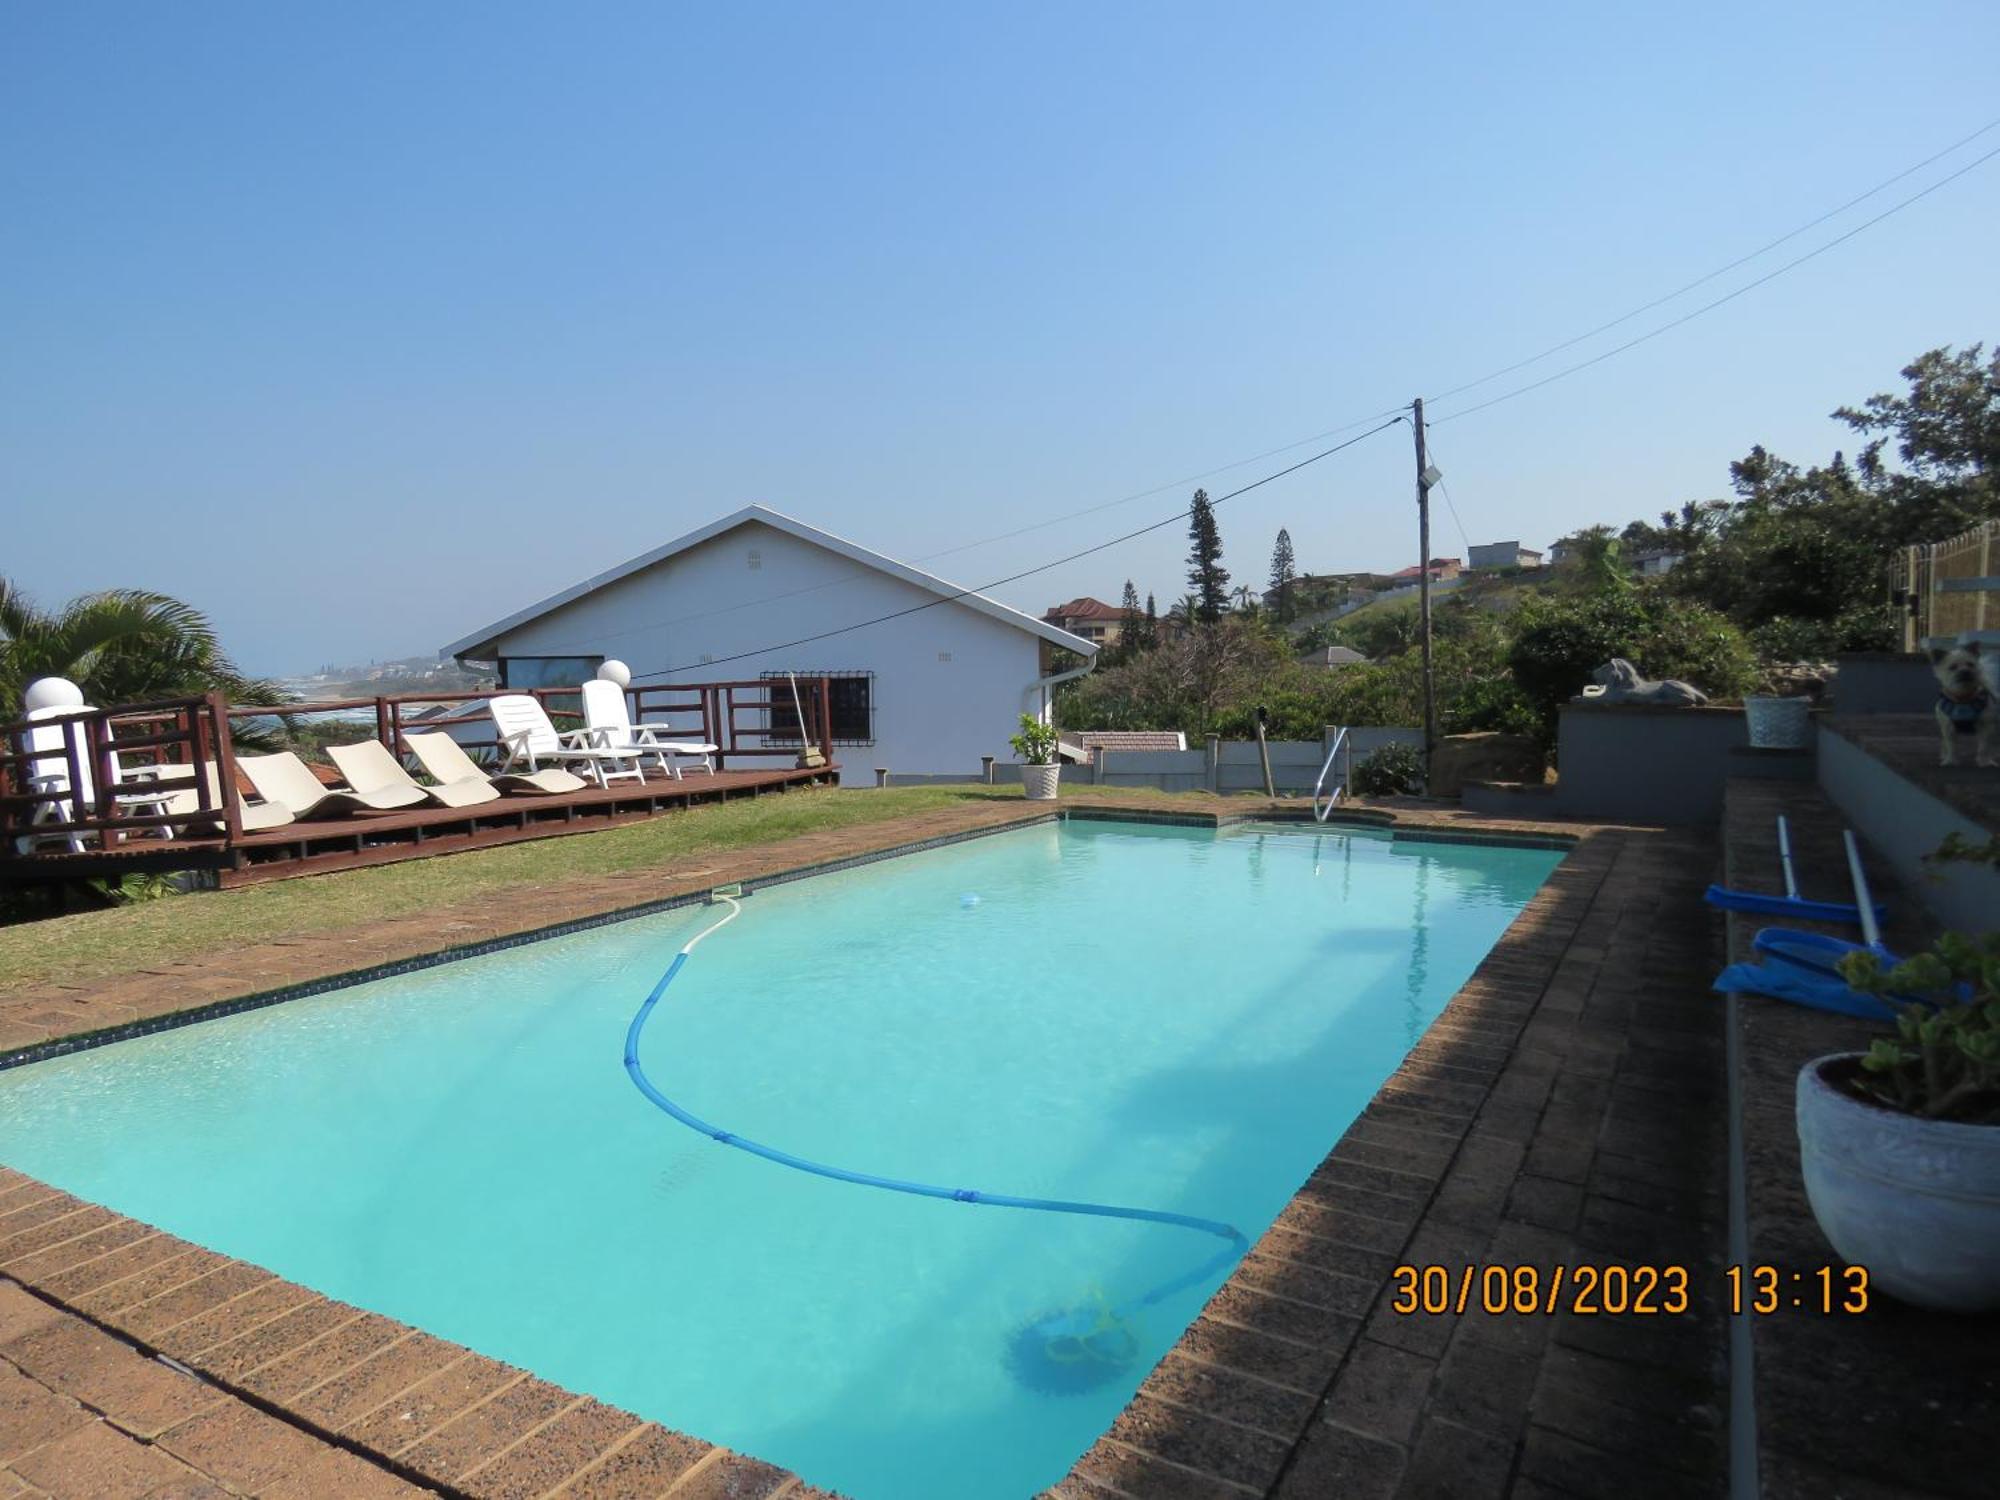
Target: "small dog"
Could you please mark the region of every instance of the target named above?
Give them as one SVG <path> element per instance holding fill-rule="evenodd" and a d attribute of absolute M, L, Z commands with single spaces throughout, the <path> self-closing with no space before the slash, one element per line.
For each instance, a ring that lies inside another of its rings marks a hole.
<path fill-rule="evenodd" d="M 1954 648 L 1932 647 L 1928 653 L 1941 689 L 1934 713 L 1941 735 L 1941 766 L 1956 765 L 1959 737 L 1973 736 L 1976 763 L 1981 766 L 2000 765 L 2000 712 L 1993 689 L 1987 684 L 1980 642 L 1976 641 Z"/>

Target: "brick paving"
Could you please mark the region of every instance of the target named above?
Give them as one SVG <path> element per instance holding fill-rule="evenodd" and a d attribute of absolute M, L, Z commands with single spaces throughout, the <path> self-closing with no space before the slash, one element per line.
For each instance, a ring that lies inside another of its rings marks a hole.
<path fill-rule="evenodd" d="M 1721 1494 L 1725 1483 L 1721 1013 L 1706 989 L 1716 961 L 1715 928 L 1697 899 L 1716 859 L 1712 843 L 1695 835 L 1602 832 L 1583 839 L 1110 1430 L 1051 1494 L 1061 1500 L 1476 1496 L 1692 1496 Z M 1545 1287 L 1557 1266 L 1685 1266 L 1690 1310 L 1679 1316 L 1500 1315 L 1396 1313 L 1396 1265 L 1536 1267 Z"/>
<path fill-rule="evenodd" d="M 1577 846 L 1112 1427 L 1050 1495 L 1088 1497 L 1713 1494 L 1722 1486 L 1720 1013 L 1705 990 L 1718 955 L 1698 891 L 1714 871 L 1715 849 L 1698 835 L 1576 827 Z M 0 1357 L 22 1386 L 0 1401 L 0 1474 L 31 1487 L 102 1462 L 116 1482 L 64 1480 L 75 1494 L 367 1494 L 420 1484 L 467 1495 L 651 1495 L 802 1499 L 820 1494 L 781 1470 L 658 1427 L 417 1331 L 325 1298 L 0 1168 L 0 1297 L 29 1327 L 0 1326 Z M 702 857 L 697 868 L 609 877 L 254 950 L 65 992 L 0 995 L 0 1012 L 39 1039 L 156 1014 L 436 949 L 441 933 L 463 943 L 889 847 L 1044 816 L 1046 809 L 1008 800 Z M 1693 1306 L 1682 1316 L 1398 1315 L 1390 1305 L 1397 1265 L 1686 1265 Z M 1355 815 L 1440 831 L 1552 832 L 1437 808 Z M 161 1382 L 195 1405 L 130 1416 L 106 1403 L 119 1381 Z M 1173 810 L 1243 817 L 1265 805 L 1184 795 Z M 69 1389 L 66 1358 L 97 1372 Z"/>
<path fill-rule="evenodd" d="M 1788 1312 L 1751 1321 L 1761 1477 L 1768 1500 L 1844 1493 L 1879 1500 L 1895 1497 L 1982 1497 L 1994 1493 L 1990 1443 L 2000 1427 L 2000 1316 L 1958 1317 L 1924 1311 L 1878 1297 L 1862 1318 Z M 1746 995 L 1739 1005 L 1749 1261 L 1807 1274 L 1841 1262 L 1819 1230 L 1804 1194 L 1795 1122 L 1795 1079 L 1804 1063 L 1825 1053 L 1864 1049 L 1886 1026 Z M 1733 779 L 1727 791 L 1728 879 L 1733 888 L 1782 891 L 1773 828 L 1778 813 L 1788 815 L 1803 895 L 1825 900 L 1852 900 L 1837 814 L 1812 786 Z M 1881 863 L 1864 855 L 1873 893 L 1891 907 L 1884 939 L 1894 952 L 1917 952 L 1935 936 L 1916 901 Z M 1755 930 L 1778 919 L 1732 915 L 1728 925 L 1731 959 L 1749 959 Z M 1852 940 L 1852 928 L 1817 928 Z"/>

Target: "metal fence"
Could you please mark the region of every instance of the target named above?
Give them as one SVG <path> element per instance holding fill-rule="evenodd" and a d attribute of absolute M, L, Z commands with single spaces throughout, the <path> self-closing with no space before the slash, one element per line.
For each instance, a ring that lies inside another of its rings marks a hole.
<path fill-rule="evenodd" d="M 1891 595 L 1905 603 L 1903 645 L 1906 651 L 1951 644 L 1965 633 L 2000 629 L 2000 605 L 1992 599 L 2000 590 L 2000 521 L 1989 521 L 1944 541 L 1907 547 L 1890 566 Z"/>

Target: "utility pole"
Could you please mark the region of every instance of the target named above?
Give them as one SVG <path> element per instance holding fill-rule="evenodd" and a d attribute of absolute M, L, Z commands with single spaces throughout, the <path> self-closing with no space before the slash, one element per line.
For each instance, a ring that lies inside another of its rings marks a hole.
<path fill-rule="evenodd" d="M 1430 524 L 1428 496 L 1434 477 L 1427 459 L 1423 400 L 1417 397 L 1412 403 L 1419 520 L 1419 612 L 1423 697 L 1425 773 L 1427 780 L 1436 738 L 1436 713 L 1433 656 L 1430 560 Z"/>

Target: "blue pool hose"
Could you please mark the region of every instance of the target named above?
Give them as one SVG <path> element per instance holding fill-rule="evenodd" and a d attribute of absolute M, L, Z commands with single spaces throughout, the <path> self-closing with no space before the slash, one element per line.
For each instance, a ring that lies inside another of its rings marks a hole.
<path fill-rule="evenodd" d="M 986 1206 L 1157 1223 L 1204 1232 L 1228 1241 L 1226 1248 L 1197 1267 L 1149 1289 L 1137 1305 L 1150 1306 L 1183 1289 L 1198 1284 L 1248 1250 L 1248 1239 L 1232 1225 L 1201 1217 L 1155 1209 L 1001 1194 L 965 1187 L 952 1187 L 875 1175 L 807 1159 L 726 1131 L 696 1116 L 660 1091 L 646 1075 L 638 1055 L 642 1033 L 656 1006 L 699 942 L 737 917 L 742 909 L 733 897 L 718 893 L 716 899 L 730 907 L 729 914 L 696 934 L 679 951 L 634 1016 L 625 1035 L 624 1065 L 635 1086 L 648 1100 L 677 1121 L 715 1141 L 790 1168 L 821 1177 L 904 1194 Z M 1089 1313 L 1054 1314 L 1035 1327 L 1047 1337 L 1075 1336 L 1069 1324 Z"/>

